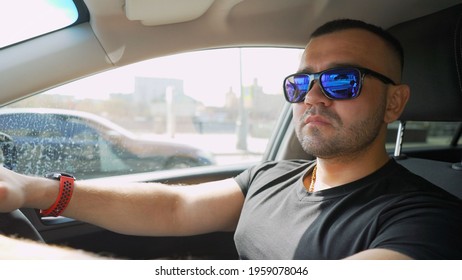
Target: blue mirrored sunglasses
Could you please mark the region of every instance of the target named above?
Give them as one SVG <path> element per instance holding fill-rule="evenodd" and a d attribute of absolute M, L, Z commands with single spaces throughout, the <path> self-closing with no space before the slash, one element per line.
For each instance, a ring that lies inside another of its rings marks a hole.
<path fill-rule="evenodd" d="M 317 73 L 310 74 L 304 73 L 298 73 L 290 75 L 284 79 L 284 94 L 287 101 L 291 103 L 296 103 L 303 102 L 308 92 L 312 87 L 315 81 L 317 80 L 325 96 L 330 99 L 335 100 L 346 100 L 355 98 L 359 96 L 365 75 L 371 75 L 386 84 L 395 84 L 391 79 L 379 73 L 365 68 L 355 67 L 340 67 L 330 69 Z"/>

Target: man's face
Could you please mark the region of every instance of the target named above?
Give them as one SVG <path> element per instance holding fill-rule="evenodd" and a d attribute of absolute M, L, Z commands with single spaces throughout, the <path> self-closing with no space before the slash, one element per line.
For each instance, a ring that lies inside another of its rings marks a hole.
<path fill-rule="evenodd" d="M 359 98 L 348 100 L 336 101 L 327 98 L 322 92 L 317 81 L 307 95 L 304 102 L 293 104 L 293 110 L 296 133 L 303 147 L 306 152 L 320 158 L 339 158 L 343 156 L 353 157 L 371 148 L 384 146 L 386 124 L 384 117 L 387 100 L 387 85 L 370 75 L 366 75 L 363 84 Z M 316 37 L 309 42 L 303 56 L 299 71 L 301 72 L 316 73 L 334 67 L 347 65 L 368 68 L 396 80 L 395 64 L 390 56 L 390 51 L 382 40 L 375 35 L 366 31 L 357 29 L 350 29 Z"/>

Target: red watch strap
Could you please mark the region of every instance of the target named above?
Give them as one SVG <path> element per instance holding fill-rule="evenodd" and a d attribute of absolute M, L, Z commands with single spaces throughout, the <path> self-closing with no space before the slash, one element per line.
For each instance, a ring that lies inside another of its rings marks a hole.
<path fill-rule="evenodd" d="M 60 216 L 62 212 L 66 209 L 71 199 L 74 187 L 74 178 L 65 176 L 60 176 L 60 182 L 59 193 L 57 198 L 53 205 L 47 209 L 43 210 L 39 210 L 42 216 L 56 216 L 54 217 Z"/>

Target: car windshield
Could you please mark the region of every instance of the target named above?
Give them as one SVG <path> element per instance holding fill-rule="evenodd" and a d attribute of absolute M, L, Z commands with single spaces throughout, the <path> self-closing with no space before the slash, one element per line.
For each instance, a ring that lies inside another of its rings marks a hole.
<path fill-rule="evenodd" d="M 73 0 L 6 0 L 2 2 L 2 7 L 0 10 L 0 48 L 2 48 L 38 36 L 54 31 L 73 24 L 78 18 L 78 12 Z"/>

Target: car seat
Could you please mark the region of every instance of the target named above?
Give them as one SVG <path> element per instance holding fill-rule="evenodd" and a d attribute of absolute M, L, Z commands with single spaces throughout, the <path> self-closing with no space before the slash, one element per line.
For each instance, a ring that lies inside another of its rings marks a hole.
<path fill-rule="evenodd" d="M 462 107 L 462 5 L 458 5 L 430 15 L 396 25 L 389 30 L 403 45 L 405 59 L 403 73 L 403 83 L 409 84 L 411 89 L 411 97 L 404 111 L 399 120 L 400 124 L 397 135 L 396 147 L 394 156 L 400 164 L 462 199 L 462 172 L 461 161 L 462 157 L 461 148 L 456 144 L 461 133 Z M 405 126 L 408 121 L 459 122 L 459 129 L 446 154 L 451 154 L 451 158 L 457 158 L 458 162 L 451 162 L 407 156 L 401 152 L 402 140 L 403 136 L 406 132 Z"/>

